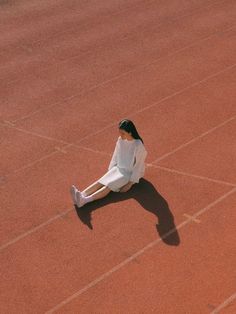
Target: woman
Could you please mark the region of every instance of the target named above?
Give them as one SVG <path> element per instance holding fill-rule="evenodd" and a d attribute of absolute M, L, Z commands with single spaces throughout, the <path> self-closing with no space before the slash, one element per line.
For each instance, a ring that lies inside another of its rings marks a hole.
<path fill-rule="evenodd" d="M 126 119 L 119 122 L 119 131 L 120 135 L 117 141 L 113 155 L 109 165 L 108 171 L 104 176 L 81 192 L 73 185 L 71 188 L 71 194 L 74 204 L 80 207 L 89 202 L 103 198 L 108 195 L 110 191 L 119 192 L 126 192 L 131 188 L 133 184 L 138 183 L 140 178 L 143 177 L 145 169 L 145 163 L 144 163 L 147 153 L 142 140 L 137 131 L 135 126 L 132 121 Z"/>

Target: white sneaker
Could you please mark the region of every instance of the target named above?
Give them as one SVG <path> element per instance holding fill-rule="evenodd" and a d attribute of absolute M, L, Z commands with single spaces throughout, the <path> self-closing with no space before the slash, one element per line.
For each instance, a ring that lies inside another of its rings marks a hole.
<path fill-rule="evenodd" d="M 77 190 L 75 194 L 75 197 L 77 201 L 76 205 L 80 208 L 81 207 L 85 204 L 85 202 L 84 198 L 79 190 Z"/>
<path fill-rule="evenodd" d="M 78 200 L 77 202 L 76 192 L 78 191 L 78 190 L 73 184 L 70 189 L 70 191 L 74 205 L 77 205 Z"/>

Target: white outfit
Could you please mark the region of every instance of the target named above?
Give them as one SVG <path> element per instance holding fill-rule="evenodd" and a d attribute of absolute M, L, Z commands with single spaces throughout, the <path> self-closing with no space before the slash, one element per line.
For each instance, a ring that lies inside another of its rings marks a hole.
<path fill-rule="evenodd" d="M 147 152 L 141 140 L 135 139 L 130 141 L 126 140 L 122 140 L 120 136 L 117 141 L 115 149 L 111 160 L 109 165 L 108 172 L 102 177 L 97 181 L 100 183 L 112 190 L 112 191 L 117 192 L 125 185 L 129 182 L 138 183 L 140 178 L 143 177 L 145 170 L 145 160 Z"/>

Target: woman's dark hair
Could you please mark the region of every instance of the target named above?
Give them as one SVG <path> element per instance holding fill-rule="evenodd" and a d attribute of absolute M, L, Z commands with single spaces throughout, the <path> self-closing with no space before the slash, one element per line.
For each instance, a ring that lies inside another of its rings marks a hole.
<path fill-rule="evenodd" d="M 134 124 L 131 120 L 125 119 L 123 120 L 119 123 L 119 129 L 121 129 L 129 133 L 131 133 L 131 134 L 134 139 L 138 139 L 142 141 L 143 144 L 143 141 L 139 134 L 138 133 L 138 132 Z"/>

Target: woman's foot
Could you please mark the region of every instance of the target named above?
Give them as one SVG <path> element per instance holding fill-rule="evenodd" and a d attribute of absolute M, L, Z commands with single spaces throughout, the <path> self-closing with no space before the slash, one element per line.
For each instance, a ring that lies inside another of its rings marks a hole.
<path fill-rule="evenodd" d="M 77 191 L 75 193 L 75 197 L 77 202 L 76 203 L 77 207 L 81 208 L 79 207 L 81 207 L 86 203 L 85 198 L 79 190 L 77 188 Z"/>
<path fill-rule="evenodd" d="M 73 184 L 70 189 L 71 196 L 73 201 L 73 204 L 79 206 L 77 205 L 78 201 L 76 195 L 76 193 L 78 190 Z"/>
<path fill-rule="evenodd" d="M 90 202 L 92 202 L 94 199 L 92 195 L 86 196 L 82 195 L 84 194 L 78 190 L 76 192 L 75 198 L 76 196 L 77 203 L 76 203 L 79 208 Z"/>

